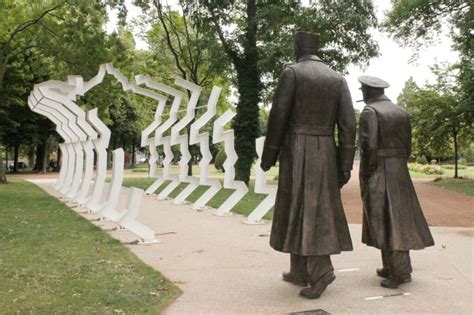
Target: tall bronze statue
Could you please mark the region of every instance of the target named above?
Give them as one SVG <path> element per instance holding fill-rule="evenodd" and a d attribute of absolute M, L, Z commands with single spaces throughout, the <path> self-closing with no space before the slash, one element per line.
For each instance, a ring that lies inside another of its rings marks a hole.
<path fill-rule="evenodd" d="M 352 250 L 352 244 L 341 200 L 340 189 L 350 178 L 355 149 L 356 121 L 350 93 L 345 79 L 322 62 L 317 55 L 319 46 L 319 34 L 300 32 L 295 34 L 295 44 L 297 63 L 286 67 L 281 75 L 273 100 L 261 164 L 262 169 L 267 170 L 276 163 L 279 155 L 279 179 L 270 240 L 270 244 L 275 250 L 291 254 L 290 271 L 283 274 L 283 279 L 298 285 L 309 286 L 299 292 L 303 296 L 311 299 L 318 298 L 335 277 L 330 255 Z M 334 138 L 334 130 L 337 125 L 338 146 Z"/>
<path fill-rule="evenodd" d="M 360 116 L 360 143 L 361 147 L 360 180 L 361 191 L 363 202 L 363 221 L 362 242 L 370 246 L 380 249 L 382 253 L 383 268 L 377 270 L 377 274 L 385 279 L 381 282 L 381 286 L 388 288 L 396 288 L 401 284 L 411 281 L 412 268 L 409 254 L 409 250 L 418 250 L 435 244 L 417 198 L 407 167 L 407 160 L 411 152 L 411 129 L 409 116 L 403 108 L 391 102 L 384 94 L 384 89 L 388 87 L 388 83 L 378 78 L 370 76 L 362 76 L 358 79 L 362 86 L 363 99 L 366 105 Z"/>

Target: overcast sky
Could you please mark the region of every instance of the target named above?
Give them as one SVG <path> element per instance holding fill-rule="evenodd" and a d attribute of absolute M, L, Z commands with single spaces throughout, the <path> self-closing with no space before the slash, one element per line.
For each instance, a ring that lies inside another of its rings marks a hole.
<path fill-rule="evenodd" d="M 414 52 L 411 48 L 401 47 L 385 33 L 373 30 L 374 39 L 378 42 L 379 46 L 380 57 L 371 59 L 369 65 L 365 70 L 355 66 L 348 67 L 349 74 L 346 78 L 351 91 L 355 107 L 360 109 L 365 105 L 362 103 L 357 103 L 354 101 L 361 99 L 360 85 L 357 80 L 360 75 L 364 74 L 377 76 L 389 82 L 391 86 L 386 91 L 387 96 L 395 102 L 406 81 L 412 76 L 417 84 L 422 85 L 427 81 L 433 82 L 434 78 L 430 70 L 430 66 L 436 63 L 443 62 L 454 63 L 458 57 L 457 53 L 451 49 L 452 43 L 446 33 L 440 34 L 438 44 L 432 45 L 421 50 L 417 59 L 411 62 L 410 60 Z M 384 20 L 384 11 L 389 10 L 391 6 L 390 0 L 374 0 L 379 21 Z M 126 0 L 128 11 L 128 15 L 127 20 L 130 22 L 141 13 L 140 9 L 132 5 L 130 0 Z M 109 33 L 116 29 L 117 21 L 116 12 L 109 12 L 109 21 L 107 25 L 107 30 Z M 137 49 L 147 49 L 147 44 L 137 36 L 135 37 Z M 175 2 L 170 0 L 169 3 Z"/>

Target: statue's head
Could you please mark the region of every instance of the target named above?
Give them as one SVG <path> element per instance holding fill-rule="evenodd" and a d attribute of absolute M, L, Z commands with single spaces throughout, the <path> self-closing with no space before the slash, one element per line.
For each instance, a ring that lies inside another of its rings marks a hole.
<path fill-rule="evenodd" d="M 363 96 L 364 103 L 368 101 L 368 100 L 376 98 L 384 94 L 384 89 L 389 87 L 389 83 L 379 78 L 373 76 L 363 75 L 358 78 L 358 80 L 361 84 L 361 89 Z"/>
<path fill-rule="evenodd" d="M 317 33 L 312 33 L 308 32 L 298 31 L 295 35 L 295 50 L 297 59 L 298 59 L 306 55 L 317 55 L 319 49 L 320 41 L 320 35 Z"/>

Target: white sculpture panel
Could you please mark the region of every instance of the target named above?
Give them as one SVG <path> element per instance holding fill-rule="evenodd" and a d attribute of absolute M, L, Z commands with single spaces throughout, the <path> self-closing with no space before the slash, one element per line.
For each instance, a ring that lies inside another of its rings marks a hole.
<path fill-rule="evenodd" d="M 234 131 L 232 130 L 224 131 L 224 127 L 235 115 L 234 111 L 228 110 L 214 122 L 213 137 L 213 143 L 224 142 L 224 148 L 227 158 L 223 165 L 225 171 L 224 178 L 224 188 L 235 189 L 234 193 L 218 208 L 215 214 L 221 216 L 228 215 L 233 207 L 243 198 L 248 191 L 248 189 L 244 182 L 235 180 L 235 170 L 234 165 L 238 158 L 234 146 Z"/>

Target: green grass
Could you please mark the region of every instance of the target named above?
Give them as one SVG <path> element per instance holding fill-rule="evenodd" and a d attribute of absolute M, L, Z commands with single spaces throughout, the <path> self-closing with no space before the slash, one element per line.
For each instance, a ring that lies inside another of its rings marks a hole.
<path fill-rule="evenodd" d="M 10 183 L 0 187 L 0 313 L 9 314 L 25 314 L 29 313 L 50 314 L 71 314 L 158 313 L 180 294 L 180 290 L 156 271 L 142 262 L 122 244 L 36 186 L 25 181 L 10 179 Z"/>
<path fill-rule="evenodd" d="M 434 182 L 434 185 L 441 187 L 445 189 L 460 192 L 470 196 L 474 196 L 474 180 L 472 179 L 442 179 Z"/>
<path fill-rule="evenodd" d="M 244 215 L 249 215 L 251 212 L 266 196 L 265 194 L 257 194 L 253 192 L 254 188 L 254 181 L 250 182 L 249 192 L 234 206 L 231 211 L 237 213 Z M 230 189 L 221 189 L 206 205 L 216 209 L 230 197 L 234 190 Z M 146 189 L 154 182 L 154 179 L 146 178 L 125 178 L 123 182 L 123 186 L 132 187 L 130 186 Z M 200 186 L 192 192 L 186 199 L 188 201 L 192 203 L 196 201 L 208 188 L 208 186 Z M 169 195 L 169 197 L 174 198 L 189 184 L 185 183 L 180 183 Z M 159 194 L 171 181 L 165 181 L 155 192 L 155 194 Z M 267 219 L 271 219 L 273 214 L 273 209 L 263 218 Z M 269 182 L 274 184 L 276 182 Z"/>

